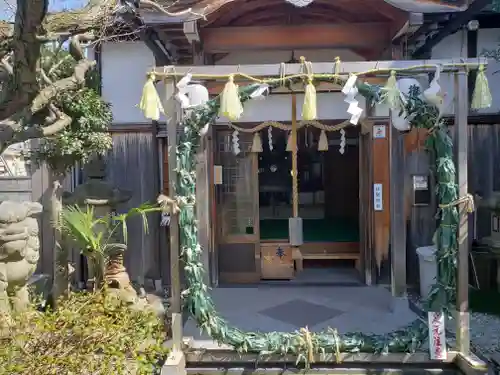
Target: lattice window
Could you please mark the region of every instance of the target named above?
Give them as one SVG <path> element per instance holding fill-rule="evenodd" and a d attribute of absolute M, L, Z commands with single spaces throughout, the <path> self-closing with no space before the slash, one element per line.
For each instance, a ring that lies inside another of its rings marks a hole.
<path fill-rule="evenodd" d="M 254 234 L 254 226 L 255 216 L 257 180 L 255 177 L 254 155 L 250 152 L 252 140 L 252 134 L 240 134 L 240 153 L 234 156 L 230 131 L 218 131 L 216 137 L 217 157 L 216 155 L 217 164 L 222 167 L 222 184 L 218 186 L 217 200 L 220 224 L 223 231 L 223 236 L 232 235 L 237 235 Z"/>

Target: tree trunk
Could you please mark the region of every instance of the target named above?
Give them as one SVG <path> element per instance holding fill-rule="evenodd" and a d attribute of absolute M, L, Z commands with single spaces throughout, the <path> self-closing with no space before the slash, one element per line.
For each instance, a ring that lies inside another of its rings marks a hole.
<path fill-rule="evenodd" d="M 54 304 L 57 304 L 57 300 L 62 297 L 66 297 L 69 295 L 70 287 L 70 277 L 72 272 L 68 260 L 68 250 L 66 246 L 64 246 L 61 240 L 61 234 L 59 229 L 60 225 L 60 218 L 62 210 L 62 197 L 63 189 L 62 184 L 64 180 L 64 173 L 50 169 L 50 178 L 51 185 L 49 206 L 50 204 L 50 217 L 53 228 L 53 251 L 54 257 L 52 298 Z"/>

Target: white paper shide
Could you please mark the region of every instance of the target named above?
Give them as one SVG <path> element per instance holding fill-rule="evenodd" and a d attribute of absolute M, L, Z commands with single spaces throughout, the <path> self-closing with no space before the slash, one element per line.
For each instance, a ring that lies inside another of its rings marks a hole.
<path fill-rule="evenodd" d="M 445 317 L 443 312 L 428 312 L 429 339 L 430 357 L 435 360 L 445 360 L 447 356 L 446 344 L 445 321 Z"/>
<path fill-rule="evenodd" d="M 341 91 L 345 96 L 344 101 L 349 105 L 348 108 L 347 113 L 351 115 L 350 124 L 357 125 L 360 119 L 363 112 L 363 108 L 359 107 L 359 102 L 355 98 L 358 93 L 358 90 L 356 86 L 357 75 L 351 74 Z"/>

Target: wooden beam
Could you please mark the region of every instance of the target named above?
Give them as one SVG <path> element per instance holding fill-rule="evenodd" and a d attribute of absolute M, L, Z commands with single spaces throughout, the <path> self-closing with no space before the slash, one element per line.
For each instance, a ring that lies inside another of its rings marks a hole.
<path fill-rule="evenodd" d="M 413 56 L 418 57 L 430 51 L 435 46 L 448 36 L 456 32 L 461 27 L 476 16 L 479 13 L 492 1 L 490 0 L 476 0 L 470 4 L 466 11 L 459 12 L 448 21 L 443 28 L 431 37 L 426 40 L 424 44 L 413 53 Z"/>
<path fill-rule="evenodd" d="M 223 9 L 219 10 L 220 17 L 213 15 L 209 16 L 209 20 L 207 26 L 213 27 L 230 26 L 244 26 L 247 22 L 248 17 L 256 19 L 260 18 L 264 15 L 277 18 L 281 18 L 285 20 L 291 15 L 304 15 L 308 16 L 321 13 L 324 16 L 329 18 L 328 23 L 349 23 L 359 21 L 359 13 L 357 20 L 345 15 L 339 7 L 331 7 L 325 8 L 314 5 L 301 9 L 291 8 L 289 4 L 282 0 L 267 0 L 264 2 L 256 1 L 247 2 L 229 11 Z M 251 25 L 258 25 L 256 23 Z"/>
<path fill-rule="evenodd" d="M 198 26 L 198 22 L 196 21 L 185 21 L 183 24 L 183 31 L 185 36 L 189 43 L 198 42 L 200 42 L 200 38 Z"/>
<path fill-rule="evenodd" d="M 457 349 L 464 355 L 468 355 L 470 351 L 469 321 L 469 278 L 468 261 L 469 253 L 468 230 L 468 215 L 467 204 L 462 204 L 457 208 L 459 209 L 458 244 L 458 255 L 457 290 L 456 307 L 457 311 L 456 324 Z M 467 127 L 468 119 L 468 109 L 467 74 L 464 69 L 459 72 L 455 73 L 455 93 L 456 97 L 455 104 L 455 143 L 457 159 L 456 162 L 457 178 L 459 193 L 459 198 L 466 197 L 468 193 L 468 155 L 467 151 L 468 145 L 468 131 Z"/>
<path fill-rule="evenodd" d="M 390 139 L 390 183 L 391 187 L 390 204 L 391 225 L 390 229 L 391 263 L 391 289 L 393 297 L 404 297 L 406 293 L 407 280 L 406 273 L 406 228 L 405 205 L 405 142 L 404 135 L 394 128 L 391 123 L 389 131 Z"/>
<path fill-rule="evenodd" d="M 478 56 L 478 34 L 479 36 L 478 30 L 468 30 L 466 38 L 467 40 L 467 57 L 473 58 Z M 472 71 L 468 76 L 468 85 L 469 101 L 471 101 L 475 84 L 477 73 L 476 71 Z M 466 31 L 461 31 L 464 32 Z"/>
<path fill-rule="evenodd" d="M 362 274 L 365 284 L 369 286 L 375 283 L 377 279 L 377 270 L 374 254 L 374 232 L 375 228 L 374 224 L 373 193 L 373 180 L 374 174 L 372 158 L 373 154 L 373 141 L 372 137 L 373 123 L 370 123 L 367 127 L 361 126 L 359 154 L 360 159 L 359 164 L 360 206 L 360 216 L 359 218 L 361 226 L 360 239 L 362 259 L 361 258 L 362 270 Z M 374 107 L 370 106 L 368 100 L 366 100 L 366 114 L 368 118 L 372 117 L 374 113 Z"/>
<path fill-rule="evenodd" d="M 390 28 L 390 23 L 359 23 L 361 24 L 319 25 L 275 26 L 265 26 L 208 28 L 201 31 L 204 48 L 206 52 L 225 52 L 235 50 L 244 50 L 265 49 L 282 50 L 316 48 L 370 48 L 387 45 L 391 41 Z"/>
<path fill-rule="evenodd" d="M 372 168 L 373 185 L 372 187 L 373 201 L 374 249 L 376 266 L 380 269 L 382 262 L 388 260 L 390 238 L 391 218 L 391 207 L 390 164 L 390 122 L 386 121 L 375 125 L 384 127 L 384 136 L 379 138 L 375 136 L 375 128 L 372 128 Z M 377 200 L 375 200 L 375 195 L 377 195 Z"/>
<path fill-rule="evenodd" d="M 408 35 L 412 35 L 421 28 L 424 23 L 424 15 L 421 13 L 409 13 L 405 21 L 397 31 L 394 36 L 392 42 L 397 43 L 401 42 L 403 38 L 408 37 Z M 397 25 L 397 21 L 396 22 Z"/>
<path fill-rule="evenodd" d="M 359 73 L 375 69 L 382 71 L 379 75 L 387 76 L 391 70 L 414 68 L 415 66 L 426 65 L 423 68 L 410 70 L 412 74 L 434 72 L 436 65 L 443 65 L 443 72 L 454 72 L 459 69 L 450 65 L 468 64 L 470 69 L 476 68 L 481 64 L 488 65 L 488 60 L 482 57 L 480 58 L 466 59 L 458 58 L 435 60 L 413 60 L 341 62 L 339 69 L 339 74 Z M 228 65 L 196 66 L 175 66 L 157 67 L 153 70 L 157 78 L 177 76 L 183 76 L 188 73 L 192 73 L 197 78 L 214 79 L 214 75 L 222 78 L 226 76 L 237 72 L 255 77 L 280 77 L 280 64 L 257 64 L 255 65 Z M 334 62 L 322 63 L 312 63 L 312 69 L 315 74 L 333 74 Z M 286 64 L 286 70 L 287 74 L 300 74 L 302 71 L 302 65 L 298 64 Z"/>
<path fill-rule="evenodd" d="M 401 19 L 406 17 L 407 12 L 393 6 L 389 4 L 375 1 L 362 1 L 362 5 L 365 9 L 368 8 L 377 13 L 381 16 L 389 20 L 398 22 L 402 20 Z"/>
<path fill-rule="evenodd" d="M 169 232 L 170 236 L 170 250 L 171 284 L 170 288 L 171 310 L 171 324 L 173 351 L 182 351 L 183 324 L 182 316 L 180 258 L 179 227 L 179 219 L 178 215 L 172 214 L 170 218 Z M 176 154 L 177 134 L 177 124 L 181 120 L 182 112 L 179 107 L 178 102 L 174 99 L 175 91 L 175 84 L 174 80 L 170 80 L 165 83 L 167 107 L 172 115 L 167 127 L 168 135 L 168 168 L 169 190 L 169 196 L 174 199 L 176 197 L 177 173 L 177 158 Z"/>

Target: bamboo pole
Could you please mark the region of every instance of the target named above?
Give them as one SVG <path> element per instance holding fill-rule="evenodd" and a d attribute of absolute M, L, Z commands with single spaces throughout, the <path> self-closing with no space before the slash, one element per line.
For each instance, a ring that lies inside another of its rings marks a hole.
<path fill-rule="evenodd" d="M 457 58 L 438 60 L 418 60 L 374 61 L 342 62 L 338 69 L 338 74 L 347 76 L 351 73 L 361 76 L 366 75 L 387 77 L 392 70 L 414 74 L 435 72 L 436 65 L 442 65 L 442 73 L 454 72 L 462 68 L 466 68 L 470 70 L 477 69 L 481 64 L 487 67 L 488 61 L 484 56 L 479 58 Z M 155 74 L 157 78 L 176 77 L 182 77 L 188 73 L 192 74 L 193 78 L 210 80 L 221 79 L 227 79 L 230 74 L 234 74 L 235 78 L 241 76 L 242 74 L 251 76 L 264 78 L 275 77 L 280 81 L 281 64 L 232 65 L 170 66 L 156 67 L 151 70 Z M 334 67 L 334 63 L 325 62 L 319 63 L 312 63 L 312 70 L 315 76 L 323 74 L 332 75 Z M 299 63 L 286 64 L 286 69 L 287 75 L 294 75 L 298 74 L 304 77 L 308 76 L 303 71 L 303 65 Z"/>

